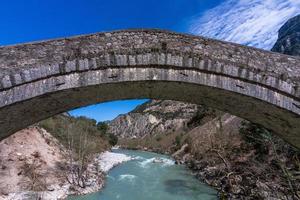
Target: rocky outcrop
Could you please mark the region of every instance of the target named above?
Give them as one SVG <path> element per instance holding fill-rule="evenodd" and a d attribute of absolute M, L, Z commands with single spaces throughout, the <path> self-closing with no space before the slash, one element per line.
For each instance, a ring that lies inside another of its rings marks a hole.
<path fill-rule="evenodd" d="M 195 117 L 200 110 L 204 110 L 203 107 L 198 106 L 194 104 L 189 104 L 181 102 L 166 100 L 152 100 L 138 107 L 133 111 L 127 114 L 118 116 L 117 118 L 109 122 L 109 132 L 122 138 L 126 137 L 129 138 L 143 137 L 146 135 L 151 134 L 151 135 L 155 134 L 173 132 L 188 126 L 188 122 Z"/>
<path fill-rule="evenodd" d="M 300 54 L 300 15 L 297 16 L 289 20 L 280 28 L 278 36 L 278 39 L 276 43 L 272 49 L 272 51 L 290 55 L 299 56 Z"/>

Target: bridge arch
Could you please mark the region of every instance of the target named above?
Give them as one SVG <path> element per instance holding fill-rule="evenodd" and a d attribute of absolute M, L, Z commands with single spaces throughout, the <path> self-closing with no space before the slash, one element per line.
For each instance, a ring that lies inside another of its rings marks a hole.
<path fill-rule="evenodd" d="M 126 30 L 103 33 L 4 47 L 0 47 L 0 139 L 4 138 L 27 126 L 62 112 L 79 107 L 100 102 L 121 99 L 147 98 L 158 99 L 168 99 L 206 105 L 252 121 L 272 130 L 285 140 L 296 147 L 300 148 L 300 58 L 288 56 L 226 42 L 201 37 L 158 30 Z"/>

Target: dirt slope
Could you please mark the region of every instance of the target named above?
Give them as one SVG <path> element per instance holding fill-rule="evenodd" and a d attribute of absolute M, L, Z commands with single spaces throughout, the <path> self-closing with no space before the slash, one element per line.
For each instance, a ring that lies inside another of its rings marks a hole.
<path fill-rule="evenodd" d="M 61 178 L 55 171 L 57 164 L 58 163 L 63 161 L 63 153 L 65 150 L 63 146 L 59 144 L 59 142 L 43 129 L 36 127 L 31 127 L 20 131 L 0 142 L 0 195 L 4 195 L 9 193 L 16 192 L 23 190 L 51 190 L 50 186 L 55 185 L 60 183 Z"/>

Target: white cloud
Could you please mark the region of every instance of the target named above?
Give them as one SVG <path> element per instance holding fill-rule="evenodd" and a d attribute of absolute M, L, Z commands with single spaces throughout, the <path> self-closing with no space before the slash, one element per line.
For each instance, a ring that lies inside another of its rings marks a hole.
<path fill-rule="evenodd" d="M 194 19 L 190 28 L 190 32 L 196 34 L 218 39 L 229 41 L 265 49 L 271 49 L 277 39 L 277 33 L 280 27 L 290 18 L 300 13 L 300 0 L 226 0 L 225 2 L 214 8 L 208 11 L 201 16 Z"/>

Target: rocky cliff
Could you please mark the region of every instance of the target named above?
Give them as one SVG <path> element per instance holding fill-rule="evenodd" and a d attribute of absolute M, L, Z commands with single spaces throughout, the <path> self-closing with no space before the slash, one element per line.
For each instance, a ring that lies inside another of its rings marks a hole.
<path fill-rule="evenodd" d="M 200 106 L 193 104 L 189 104 L 181 102 L 166 100 L 151 100 L 141 105 L 131 112 L 127 114 L 118 116 L 117 118 L 109 122 L 109 132 L 122 138 L 138 138 L 143 137 L 147 135 L 154 135 L 162 133 L 166 133 L 175 132 L 181 129 L 188 127 L 192 123 L 194 118 L 198 116 L 199 118 L 199 112 L 204 117 L 214 114 L 213 110 Z"/>
<path fill-rule="evenodd" d="M 273 48 L 272 47 L 272 51 L 290 55 L 300 56 L 300 15 L 299 15 L 292 18 L 285 23 L 280 29 L 278 35 L 278 39 Z"/>

